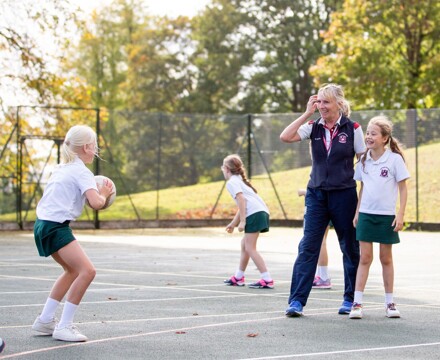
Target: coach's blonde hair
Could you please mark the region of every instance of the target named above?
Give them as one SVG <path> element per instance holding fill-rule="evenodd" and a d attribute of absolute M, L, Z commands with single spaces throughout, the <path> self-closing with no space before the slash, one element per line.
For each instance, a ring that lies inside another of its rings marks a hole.
<path fill-rule="evenodd" d="M 78 153 L 79 150 L 82 146 L 90 144 L 95 144 L 96 152 L 98 151 L 97 144 L 97 138 L 96 134 L 94 130 L 88 126 L 84 125 L 76 125 L 69 129 L 66 135 L 63 143 L 61 147 L 61 159 L 62 163 L 68 163 L 73 162 Z"/>
<path fill-rule="evenodd" d="M 351 113 L 350 103 L 345 99 L 344 92 L 342 86 L 332 83 L 322 85 L 320 89 L 318 90 L 318 94 L 322 94 L 325 99 L 335 99 L 338 105 L 340 111 L 344 116 L 349 117 Z"/>
<path fill-rule="evenodd" d="M 241 176 L 244 183 L 250 187 L 257 193 L 257 190 L 253 187 L 248 179 L 247 179 L 245 170 L 244 165 L 239 155 L 235 154 L 233 154 L 226 157 L 223 162 L 224 164 L 230 171 L 233 175 L 239 175 Z"/>

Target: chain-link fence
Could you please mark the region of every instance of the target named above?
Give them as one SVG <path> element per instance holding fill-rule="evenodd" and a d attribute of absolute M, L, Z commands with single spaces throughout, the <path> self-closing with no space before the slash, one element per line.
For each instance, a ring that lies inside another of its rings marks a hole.
<path fill-rule="evenodd" d="M 147 113 L 125 111 L 109 112 L 97 109 L 20 106 L 3 118 L 0 152 L 1 165 L 0 223 L 16 223 L 21 229 L 35 220 L 35 208 L 53 167 L 59 162 L 59 147 L 68 128 L 75 124 L 86 124 L 94 128 L 99 135 L 100 156 L 102 160 L 95 160 L 92 171 L 113 178 L 118 190 L 117 200 L 107 211 L 93 212 L 87 208 L 80 220 L 88 221 L 96 227 L 103 221 L 123 222 L 136 226 L 145 221 L 186 220 L 206 221 L 233 217 L 235 205 L 224 189 L 224 181 L 220 167 L 225 156 L 232 153 L 239 153 L 245 163 L 249 177 L 271 210 L 271 220 L 302 220 L 304 199 L 297 195 L 298 189 L 305 188 L 309 177 L 311 160 L 308 141 L 291 144 L 282 143 L 279 139 L 281 131 L 301 114 L 210 115 Z M 406 160 L 411 176 L 408 186 L 409 194 L 405 219 L 410 223 L 440 224 L 440 197 L 436 195 L 440 163 L 434 155 L 440 150 L 440 109 L 365 111 L 352 113 L 351 119 L 360 123 L 365 131 L 369 118 L 379 114 L 387 115 L 394 122 L 394 136 L 404 144 Z"/>

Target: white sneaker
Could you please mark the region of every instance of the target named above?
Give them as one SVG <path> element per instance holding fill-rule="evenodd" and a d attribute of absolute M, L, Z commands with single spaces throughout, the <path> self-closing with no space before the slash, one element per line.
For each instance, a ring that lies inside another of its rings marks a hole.
<path fill-rule="evenodd" d="M 52 335 L 56 326 L 57 322 L 57 321 L 54 317 L 51 322 L 45 323 L 40 320 L 40 316 L 38 316 L 34 322 L 31 329 L 45 335 Z"/>
<path fill-rule="evenodd" d="M 349 318 L 352 319 L 362 319 L 363 315 L 363 308 L 361 304 L 357 303 L 353 303 L 351 310 L 349 314 Z"/>
<path fill-rule="evenodd" d="M 394 303 L 390 303 L 386 305 L 386 316 L 389 318 L 400 318 L 400 313 L 398 309 L 396 307 Z"/>
<path fill-rule="evenodd" d="M 56 327 L 52 335 L 53 338 L 58 340 L 72 342 L 83 342 L 88 340 L 88 338 L 84 335 L 80 333 L 78 329 L 75 325 L 72 324 L 65 327 L 60 329 L 61 328 Z"/>

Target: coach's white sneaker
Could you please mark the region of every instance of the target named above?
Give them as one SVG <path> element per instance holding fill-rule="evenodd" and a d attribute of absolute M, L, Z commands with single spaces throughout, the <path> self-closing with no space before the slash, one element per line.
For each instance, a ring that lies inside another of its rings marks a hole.
<path fill-rule="evenodd" d="M 40 320 L 40 316 L 38 316 L 34 322 L 32 326 L 32 330 L 36 331 L 42 334 L 43 335 L 52 335 L 56 326 L 57 322 L 57 321 L 54 317 L 51 322 L 45 323 Z"/>
<path fill-rule="evenodd" d="M 63 341 L 72 342 L 84 342 L 88 340 L 88 338 L 84 335 L 80 333 L 78 329 L 75 325 L 71 324 L 63 328 L 58 328 L 58 325 L 53 332 L 52 337 L 55 339 Z"/>
<path fill-rule="evenodd" d="M 400 313 L 398 309 L 396 307 L 394 303 L 390 303 L 386 305 L 386 316 L 389 318 L 400 318 Z"/>

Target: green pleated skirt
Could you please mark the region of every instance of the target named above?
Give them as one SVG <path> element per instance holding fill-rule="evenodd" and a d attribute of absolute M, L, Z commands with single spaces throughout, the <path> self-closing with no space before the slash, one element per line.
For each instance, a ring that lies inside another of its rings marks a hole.
<path fill-rule="evenodd" d="M 376 215 L 363 213 L 359 213 L 358 222 L 356 228 L 356 239 L 359 241 L 371 242 L 375 242 L 385 244 L 396 244 L 400 242 L 400 240 L 398 232 L 394 232 L 392 224 L 395 218 L 395 215 Z"/>

